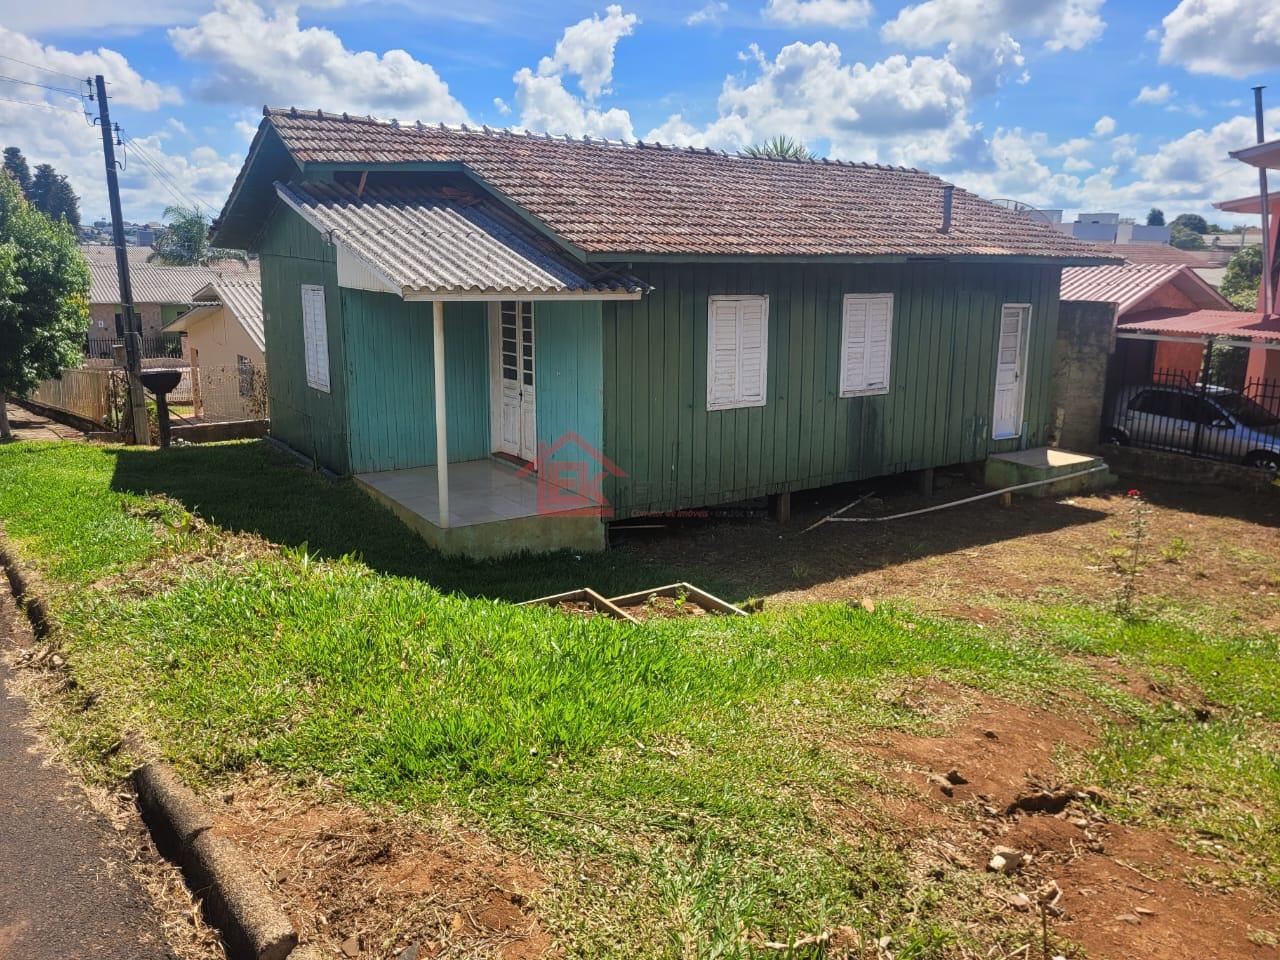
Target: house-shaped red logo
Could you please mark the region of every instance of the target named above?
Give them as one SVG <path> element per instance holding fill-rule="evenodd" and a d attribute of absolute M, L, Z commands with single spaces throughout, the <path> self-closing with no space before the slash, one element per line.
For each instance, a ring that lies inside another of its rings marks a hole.
<path fill-rule="evenodd" d="M 602 490 L 605 476 L 626 477 L 625 471 L 572 430 L 561 434 L 551 445 L 540 443 L 536 461 L 521 468 L 519 475 L 536 476 L 538 514 L 586 515 L 610 518 L 614 514 Z"/>

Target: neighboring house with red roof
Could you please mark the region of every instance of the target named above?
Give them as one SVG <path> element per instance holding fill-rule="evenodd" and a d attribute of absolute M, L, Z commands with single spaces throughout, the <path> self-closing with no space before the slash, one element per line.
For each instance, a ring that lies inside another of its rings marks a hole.
<path fill-rule="evenodd" d="M 1171 314 L 1203 310 L 1230 311 L 1234 309 L 1230 302 L 1186 263 L 1128 262 L 1124 264 L 1064 269 L 1060 299 L 1064 302 L 1100 302 L 1114 304 L 1118 334 L 1136 319 L 1154 311 Z M 1133 377 L 1148 377 L 1153 370 L 1179 373 L 1187 376 L 1192 384 L 1198 379 L 1203 360 L 1203 344 L 1178 341 L 1162 341 L 1144 345 L 1143 350 L 1127 350 L 1121 346 L 1121 364 Z"/>
<path fill-rule="evenodd" d="M 260 254 L 272 435 L 312 460 L 356 480 L 440 548 L 474 554 L 605 545 L 604 513 L 618 519 L 666 513 L 961 462 L 1045 443 L 1051 428 L 1049 382 L 1062 268 L 1110 263 L 1092 247 L 914 169 L 848 163 L 757 159 L 709 151 L 381 121 L 323 113 L 268 109 L 214 230 L 214 243 Z M 548 509 L 539 485 L 569 483 L 577 470 L 585 503 L 598 509 Z M 507 461 L 534 467 L 516 477 Z"/>

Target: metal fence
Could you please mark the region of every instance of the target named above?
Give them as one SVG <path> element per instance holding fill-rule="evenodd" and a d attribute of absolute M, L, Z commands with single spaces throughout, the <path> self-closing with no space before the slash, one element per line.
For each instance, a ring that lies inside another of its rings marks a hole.
<path fill-rule="evenodd" d="M 143 358 L 181 358 L 183 354 L 181 333 L 152 335 L 141 337 Z M 122 346 L 124 342 L 120 337 L 89 336 L 85 342 L 84 353 L 87 358 L 93 360 L 114 360 L 114 351 L 117 346 Z"/>
<path fill-rule="evenodd" d="M 1103 439 L 1109 442 L 1170 451 L 1197 457 L 1235 462 L 1280 471 L 1280 381 L 1249 377 L 1235 364 L 1209 361 L 1198 381 L 1179 370 L 1155 370 L 1147 377 L 1113 386 L 1105 404 Z"/>
<path fill-rule="evenodd" d="M 211 422 L 266 419 L 267 415 L 267 383 L 265 369 L 241 356 L 235 364 L 196 363 L 191 372 L 191 386 L 189 402 L 179 404 L 173 412 L 184 420 L 194 422 Z"/>

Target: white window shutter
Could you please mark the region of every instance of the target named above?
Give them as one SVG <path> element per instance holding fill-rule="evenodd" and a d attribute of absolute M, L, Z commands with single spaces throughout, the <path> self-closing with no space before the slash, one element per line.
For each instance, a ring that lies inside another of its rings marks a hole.
<path fill-rule="evenodd" d="M 842 325 L 840 392 L 841 397 L 882 394 L 889 391 L 892 332 L 893 294 L 851 294 L 844 297 Z"/>
<path fill-rule="evenodd" d="M 301 288 L 305 372 L 307 385 L 328 393 L 330 388 L 325 299 L 324 286 L 303 284 Z"/>
<path fill-rule="evenodd" d="M 708 330 L 707 405 L 709 410 L 765 405 L 766 400 L 768 330 L 768 298 L 761 296 L 736 297 L 730 296 L 709 298 Z"/>

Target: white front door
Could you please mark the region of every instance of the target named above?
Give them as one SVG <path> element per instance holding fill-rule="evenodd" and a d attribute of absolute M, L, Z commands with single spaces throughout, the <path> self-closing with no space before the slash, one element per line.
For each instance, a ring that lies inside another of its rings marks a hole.
<path fill-rule="evenodd" d="M 496 305 L 491 325 L 491 363 L 493 383 L 492 447 L 494 451 L 532 462 L 536 459 L 537 449 L 534 357 L 533 303 L 520 301 L 504 301 Z"/>
<path fill-rule="evenodd" d="M 993 439 L 1015 438 L 1021 435 L 1024 409 L 1026 352 L 1031 308 L 1029 304 L 1003 304 L 1001 311 L 997 358 L 993 423 Z"/>

